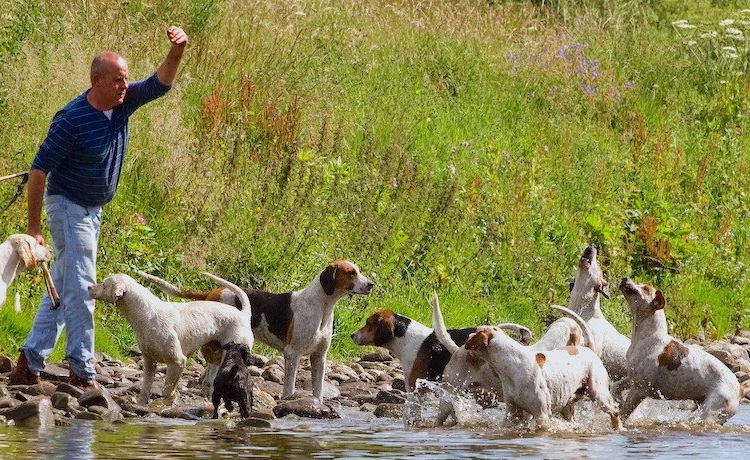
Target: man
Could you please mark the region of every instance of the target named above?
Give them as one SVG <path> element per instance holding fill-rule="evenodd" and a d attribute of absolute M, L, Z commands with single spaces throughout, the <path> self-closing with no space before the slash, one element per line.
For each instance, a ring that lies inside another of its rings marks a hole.
<path fill-rule="evenodd" d="M 53 119 L 48 133 L 31 166 L 28 183 L 28 233 L 44 244 L 41 226 L 41 208 L 44 200 L 56 259 L 52 271 L 53 282 L 60 292 L 61 307 L 53 311 L 49 295 L 43 297 L 30 332 L 21 348 L 18 363 L 10 377 L 11 384 L 34 384 L 40 382 L 39 374 L 65 326 L 66 332 L 66 358 L 70 368 L 69 383 L 84 389 L 96 388 L 94 362 L 94 300 L 88 297 L 87 287 L 96 282 L 96 259 L 102 206 L 112 200 L 117 187 L 128 140 L 128 118 L 139 107 L 165 94 L 172 87 L 188 38 L 181 28 L 173 26 L 166 31 L 172 47 L 154 75 L 144 80 L 128 84 L 129 73 L 127 63 L 122 57 L 111 51 L 102 52 L 93 59 L 90 73 L 91 87 L 66 105 Z"/>

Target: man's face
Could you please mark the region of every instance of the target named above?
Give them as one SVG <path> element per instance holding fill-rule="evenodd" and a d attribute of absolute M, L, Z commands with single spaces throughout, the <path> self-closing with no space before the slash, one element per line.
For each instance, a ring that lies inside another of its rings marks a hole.
<path fill-rule="evenodd" d="M 128 84 L 129 73 L 127 63 L 123 58 L 119 57 L 109 61 L 103 71 L 95 75 L 93 80 L 93 84 L 97 92 L 109 108 L 113 108 L 123 103 Z"/>

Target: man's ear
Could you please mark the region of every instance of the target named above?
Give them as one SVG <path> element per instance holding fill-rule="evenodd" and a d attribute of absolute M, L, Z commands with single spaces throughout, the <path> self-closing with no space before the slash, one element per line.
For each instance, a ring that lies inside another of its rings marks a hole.
<path fill-rule="evenodd" d="M 666 302 L 662 292 L 659 290 L 657 290 L 654 298 L 651 304 L 654 310 L 664 309 Z"/>

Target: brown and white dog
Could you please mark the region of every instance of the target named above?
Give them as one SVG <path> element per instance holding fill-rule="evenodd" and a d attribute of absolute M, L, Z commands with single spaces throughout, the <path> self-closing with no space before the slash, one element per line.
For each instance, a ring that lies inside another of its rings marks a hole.
<path fill-rule="evenodd" d="M 609 377 L 601 361 L 594 351 L 589 348 L 578 346 L 569 346 L 562 349 L 536 352 L 508 337 L 501 329 L 491 326 L 483 326 L 465 343 L 464 348 L 491 365 L 502 380 L 503 394 L 507 412 L 506 422 L 514 423 L 526 421 L 527 414 L 535 419 L 538 428 L 546 428 L 551 417 L 556 414 L 572 414 L 572 405 L 585 393 L 611 417 L 612 428 L 620 430 L 619 410 L 609 391 Z M 591 344 L 591 336 L 584 324 L 583 328 L 587 343 Z"/>
<path fill-rule="evenodd" d="M 479 395 L 497 402 L 502 400 L 502 381 L 492 366 L 484 360 L 478 358 L 464 348 L 452 338 L 450 331 L 446 328 L 439 304 L 439 299 L 437 293 L 433 293 L 432 306 L 432 323 L 435 336 L 441 345 L 449 353 L 449 360 L 442 373 L 442 382 L 444 387 L 456 392 L 463 392 L 470 391 L 475 393 L 475 398 Z M 451 414 L 456 419 L 455 409 L 452 402 L 445 398 L 441 398 L 436 421 L 436 425 L 442 425 Z M 506 323 L 496 326 L 502 329 L 510 329 L 516 331 L 521 337 L 521 342 L 524 346 L 529 344 L 531 336 L 530 330 L 523 326 L 512 323 Z M 476 328 L 472 328 L 472 332 L 476 332 Z"/>
<path fill-rule="evenodd" d="M 389 310 L 381 310 L 368 317 L 364 326 L 353 333 L 351 337 L 355 344 L 363 346 L 377 346 L 385 348 L 391 352 L 401 363 L 407 390 L 414 392 L 418 378 L 429 381 L 442 381 L 445 367 L 452 357 L 450 351 L 439 342 L 433 330 L 417 321 Z M 473 328 L 454 329 L 447 331 L 453 343 L 463 344 L 477 329 Z M 524 328 L 527 334 L 526 341 L 530 335 L 529 330 Z"/>
<path fill-rule="evenodd" d="M 240 310 L 216 301 L 164 302 L 128 275 L 120 273 L 108 276 L 102 283 L 89 286 L 88 291 L 91 298 L 114 304 L 123 314 L 135 333 L 144 361 L 142 387 L 138 400 L 139 404 L 147 404 L 158 362 L 166 362 L 167 370 L 163 394 L 165 404 L 171 405 L 177 395 L 175 389 L 184 369 L 188 357 L 206 343 L 215 342 L 222 345 L 232 342 L 243 344 L 252 349 L 254 338 L 250 327 L 251 311 L 249 299 L 240 288 L 210 273 L 205 274 L 232 291 L 240 298 L 241 306 Z M 218 366 L 222 360 L 220 355 L 214 365 Z"/>
<path fill-rule="evenodd" d="M 35 238 L 26 234 L 13 234 L 6 239 L 0 246 L 0 307 L 4 306 L 7 296 L 7 290 L 9 286 L 18 274 L 24 271 L 34 269 L 38 262 L 46 262 L 50 260 L 51 254 L 49 250 L 44 246 L 38 244 Z M 16 301 L 16 310 L 20 310 L 20 300 L 17 296 Z"/>
<path fill-rule="evenodd" d="M 327 353 L 330 346 L 333 332 L 334 307 L 340 298 L 349 294 L 368 294 L 375 284 L 362 274 L 356 264 L 346 260 L 334 260 L 303 289 L 286 293 L 271 293 L 248 288 L 244 289 L 252 306 L 252 328 L 256 338 L 266 344 L 283 352 L 285 360 L 285 372 L 283 398 L 290 398 L 294 392 L 297 371 L 301 357 L 310 355 L 313 388 L 313 395 L 321 401 Z M 239 301 L 236 295 L 226 288 L 219 288 L 208 291 L 185 291 L 161 279 L 143 272 L 138 272 L 140 276 L 154 283 L 165 293 L 182 298 L 220 301 L 237 307 Z M 204 381 L 210 385 L 215 378 L 216 366 L 209 366 Z M 202 353 L 206 356 L 216 352 L 216 347 L 207 346 L 202 348 Z"/>
<path fill-rule="evenodd" d="M 631 345 L 627 352 L 627 359 L 632 386 L 622 407 L 622 418 L 629 417 L 642 401 L 647 398 L 675 400 L 694 400 L 699 408 L 691 415 L 698 421 L 722 424 L 735 414 L 746 389 L 740 385 L 736 376 L 719 359 L 697 347 L 689 347 L 668 334 L 666 318 L 664 311 L 665 299 L 662 292 L 644 284 L 639 285 L 627 278 L 623 278 L 619 286 L 629 306 L 633 320 L 633 332 Z"/>

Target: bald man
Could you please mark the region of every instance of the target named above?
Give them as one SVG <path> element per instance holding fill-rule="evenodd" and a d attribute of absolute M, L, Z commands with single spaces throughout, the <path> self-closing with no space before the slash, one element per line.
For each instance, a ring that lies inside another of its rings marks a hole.
<path fill-rule="evenodd" d="M 165 94 L 173 84 L 188 38 L 181 28 L 173 26 L 166 31 L 171 46 L 167 56 L 151 77 L 128 84 L 129 72 L 127 61 L 115 52 L 107 51 L 98 54 L 92 61 L 90 72 L 91 87 L 73 100 L 54 116 L 48 133 L 32 163 L 28 183 L 28 233 L 43 245 L 41 210 L 44 201 L 55 260 L 52 270 L 53 281 L 60 294 L 61 306 L 52 310 L 49 295 L 43 297 L 30 332 L 21 348 L 17 365 L 10 376 L 10 384 L 33 384 L 41 382 L 39 375 L 65 327 L 66 333 L 66 358 L 70 368 L 69 383 L 85 390 L 96 387 L 94 363 L 94 300 L 88 297 L 87 287 L 96 282 L 96 259 L 102 206 L 111 201 L 117 188 L 128 141 L 128 121 L 131 114 L 141 106 Z"/>

